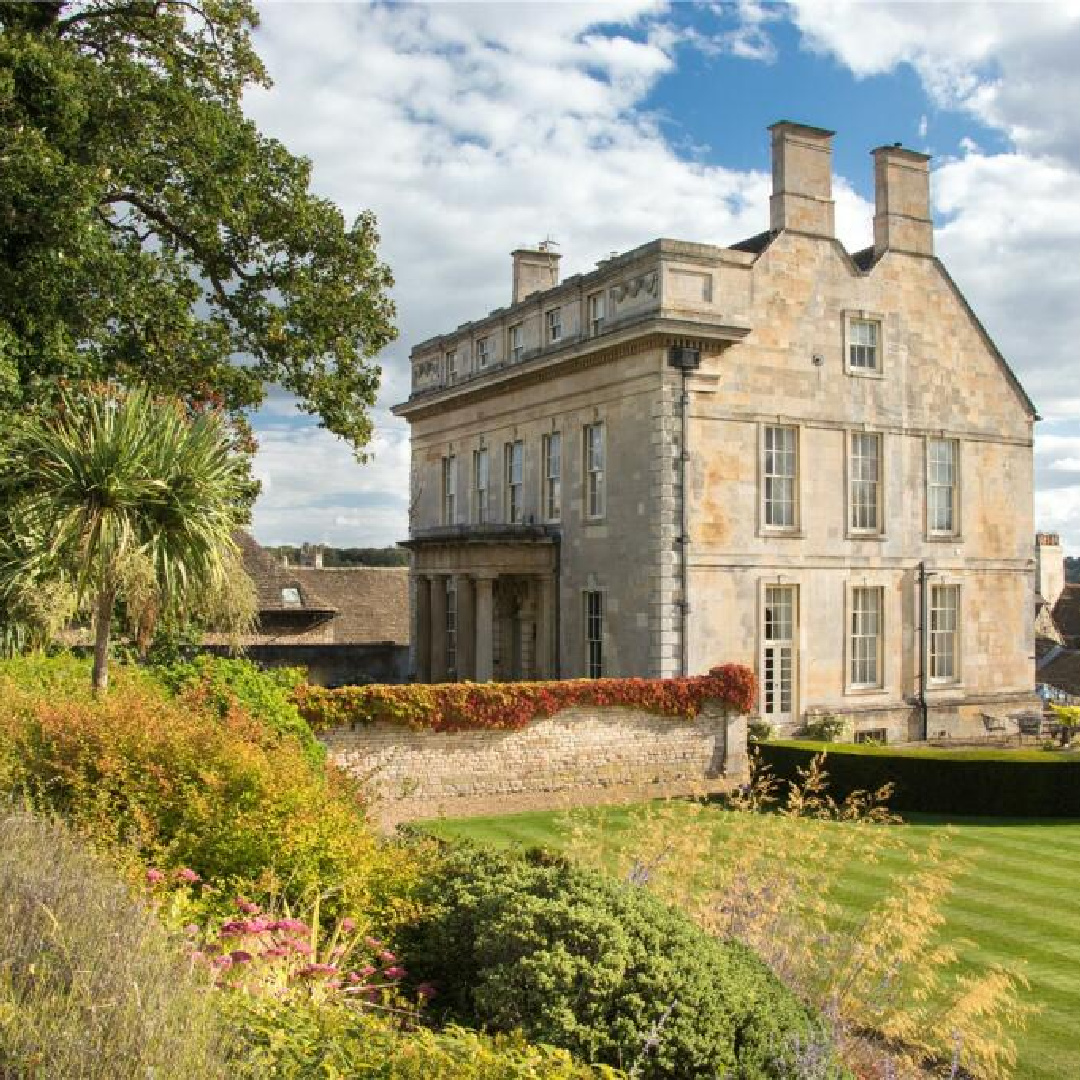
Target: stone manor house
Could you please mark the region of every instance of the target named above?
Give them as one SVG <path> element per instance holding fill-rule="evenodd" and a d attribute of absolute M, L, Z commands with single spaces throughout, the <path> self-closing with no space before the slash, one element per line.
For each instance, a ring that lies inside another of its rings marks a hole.
<path fill-rule="evenodd" d="M 601 262 L 593 271 L 559 281 L 559 255 L 547 244 L 514 252 L 512 304 L 414 347 L 411 395 L 395 411 L 412 425 L 410 533 L 413 671 L 420 681 L 700 674 L 720 662 L 744 662 L 759 673 L 761 717 L 789 731 L 817 711 L 849 716 L 857 734 L 900 740 L 982 729 L 981 712 L 1003 714 L 1034 701 L 1032 403 L 933 251 L 927 156 L 893 145 L 873 150 L 876 200 L 873 247 L 850 254 L 834 236 L 830 131 L 786 122 L 771 126 L 773 186 L 769 230 L 727 248 L 661 238 Z"/>

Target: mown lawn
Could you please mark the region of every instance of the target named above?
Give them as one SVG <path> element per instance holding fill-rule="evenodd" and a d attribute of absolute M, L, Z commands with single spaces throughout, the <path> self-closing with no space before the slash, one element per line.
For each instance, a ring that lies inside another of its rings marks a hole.
<path fill-rule="evenodd" d="M 912 847 L 924 848 L 950 824 L 952 833 L 951 848 L 966 864 L 947 906 L 946 934 L 959 943 L 965 962 L 975 966 L 996 962 L 1022 968 L 1031 984 L 1031 998 L 1040 1008 L 1021 1037 L 1016 1080 L 1072 1080 L 1080 1075 L 1080 821 L 1059 819 L 941 818 L 914 815 L 906 825 L 881 827 L 903 828 Z M 559 846 L 568 824 L 565 813 L 534 812 L 498 817 L 446 820 L 423 823 L 432 833 L 502 846 L 513 844 Z M 890 878 L 906 864 L 902 853 L 894 853 L 873 864 L 848 867 L 838 894 L 853 917 L 882 897 Z M 626 820 L 627 809 L 606 810 L 612 828 Z M 722 829 L 724 813 L 717 809 L 717 827 Z"/>

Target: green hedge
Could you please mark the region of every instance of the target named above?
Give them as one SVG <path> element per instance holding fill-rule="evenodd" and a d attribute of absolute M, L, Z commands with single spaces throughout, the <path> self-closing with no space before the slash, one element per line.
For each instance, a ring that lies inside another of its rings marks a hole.
<path fill-rule="evenodd" d="M 1036 751 L 956 751 L 929 749 L 898 751 L 883 747 L 835 745 L 803 741 L 759 743 L 762 758 L 779 780 L 796 780 L 798 768 L 805 768 L 815 754 L 825 752 L 830 794 L 839 800 L 855 789 L 876 789 L 889 782 L 896 787 L 888 806 L 897 811 L 965 815 L 1015 817 L 1080 817 L 1080 757 Z"/>

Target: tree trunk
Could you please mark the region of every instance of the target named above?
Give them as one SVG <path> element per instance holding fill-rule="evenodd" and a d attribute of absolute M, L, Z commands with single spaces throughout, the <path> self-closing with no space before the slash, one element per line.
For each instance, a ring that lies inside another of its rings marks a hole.
<path fill-rule="evenodd" d="M 111 589 L 105 588 L 98 594 L 95 624 L 95 639 L 92 684 L 95 695 L 102 695 L 108 690 L 108 655 L 112 613 L 114 604 L 114 594 Z"/>

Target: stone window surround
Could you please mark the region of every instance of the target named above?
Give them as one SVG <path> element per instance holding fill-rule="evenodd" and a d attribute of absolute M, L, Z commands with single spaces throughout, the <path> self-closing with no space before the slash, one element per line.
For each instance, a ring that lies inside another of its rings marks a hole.
<path fill-rule="evenodd" d="M 516 436 L 504 442 L 503 463 L 503 521 L 508 524 L 519 524 L 525 520 L 524 494 L 525 488 L 524 480 L 526 468 L 525 463 L 525 445 L 524 440 Z M 516 471 L 514 458 L 520 452 L 520 469 Z M 517 497 L 516 505 L 514 500 L 515 488 Z"/>
<path fill-rule="evenodd" d="M 843 324 L 843 369 L 847 375 L 858 378 L 881 379 L 885 377 L 885 318 L 880 312 L 857 309 L 846 309 L 842 312 Z M 872 369 L 853 367 L 850 360 L 851 341 L 851 328 L 853 322 L 869 322 L 877 325 L 877 334 L 876 366 Z"/>
<path fill-rule="evenodd" d="M 486 524 L 492 522 L 492 508 L 490 475 L 490 452 L 482 438 L 479 445 L 473 452 L 472 519 L 475 524 Z"/>
<path fill-rule="evenodd" d="M 442 520 L 444 525 L 453 525 L 457 523 L 457 479 L 457 455 L 451 450 L 448 454 L 442 457 Z"/>
<path fill-rule="evenodd" d="M 781 573 L 772 573 L 761 577 L 758 581 L 758 613 L 756 623 L 756 644 L 757 672 L 760 686 L 764 686 L 766 640 L 765 635 L 765 615 L 767 588 L 773 586 L 790 587 L 794 589 L 792 679 L 791 692 L 792 696 L 790 717 L 796 724 L 801 714 L 801 693 L 802 667 L 800 662 L 802 651 L 802 621 L 801 616 L 802 594 L 801 582 L 797 576 Z M 776 714 L 766 714 L 765 709 L 764 693 L 759 693 L 758 714 L 762 720 L 773 721 Z"/>
<path fill-rule="evenodd" d="M 850 540 L 885 540 L 887 531 L 886 464 L 887 445 L 884 431 L 861 426 L 844 428 L 844 473 L 845 495 L 844 499 L 845 537 Z M 877 522 L 877 529 L 861 529 L 852 526 L 852 435 L 875 435 L 878 441 Z"/>
<path fill-rule="evenodd" d="M 758 532 L 758 536 L 801 538 L 805 536 L 802 526 L 802 429 L 799 424 L 779 416 L 774 420 L 758 422 Z M 766 520 L 766 492 L 765 453 L 766 431 L 770 428 L 789 428 L 795 431 L 795 448 L 794 523 L 789 526 L 768 524 Z"/>
<path fill-rule="evenodd" d="M 524 321 L 519 321 L 507 327 L 507 356 L 512 361 L 520 360 L 524 354 Z"/>
<path fill-rule="evenodd" d="M 936 690 L 951 691 L 964 688 L 963 656 L 964 628 L 964 586 L 960 577 L 947 573 L 929 574 L 926 584 L 926 601 L 927 611 L 923 613 L 926 625 L 925 655 L 923 659 L 923 670 L 925 674 L 925 687 L 928 693 L 932 693 Z M 935 587 L 950 587 L 956 589 L 956 627 L 954 633 L 954 676 L 950 678 L 938 678 L 931 675 L 932 636 L 930 622 L 930 611 L 933 600 L 933 591 Z"/>
<path fill-rule="evenodd" d="M 886 586 L 879 581 L 870 580 L 867 576 L 845 582 L 844 665 L 844 694 L 850 696 L 862 696 L 888 693 L 888 656 L 887 639 L 889 623 L 888 614 L 888 592 Z M 861 589 L 876 590 L 879 598 L 877 648 L 877 681 L 871 684 L 854 683 L 851 679 L 854 661 L 853 638 L 854 634 L 853 627 L 855 592 Z"/>
<path fill-rule="evenodd" d="M 928 542 L 949 543 L 960 542 L 963 538 L 963 440 L 943 432 L 924 435 L 924 508 L 925 538 Z M 951 442 L 954 447 L 953 520 L 953 528 L 949 531 L 935 530 L 931 528 L 930 517 L 930 447 L 932 442 Z"/>
<path fill-rule="evenodd" d="M 545 310 L 544 339 L 547 344 L 554 344 L 563 340 L 562 312 L 562 306 L 560 305 Z"/>
<path fill-rule="evenodd" d="M 605 290 L 601 290 L 589 294 L 586 301 L 586 313 L 588 321 L 587 325 L 589 337 L 599 336 L 603 331 L 607 316 L 607 299 Z"/>
<path fill-rule="evenodd" d="M 540 498 L 540 517 L 544 522 L 557 523 L 562 519 L 562 499 L 564 472 L 562 439 L 560 430 L 554 428 L 543 434 L 541 439 Z M 558 472 L 556 476 L 551 476 L 549 470 L 549 459 L 552 440 L 557 440 L 558 450 Z M 555 501 L 555 512 L 551 513 L 550 487 L 553 481 L 557 486 L 558 495 Z"/>

